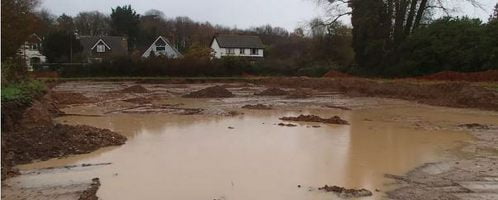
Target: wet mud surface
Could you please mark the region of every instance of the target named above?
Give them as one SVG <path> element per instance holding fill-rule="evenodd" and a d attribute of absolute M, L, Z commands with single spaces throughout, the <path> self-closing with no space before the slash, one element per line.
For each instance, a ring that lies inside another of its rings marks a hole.
<path fill-rule="evenodd" d="M 289 92 L 278 96 L 254 95 L 273 87 L 243 83 L 164 84 L 128 82 L 68 82 L 55 86 L 54 93 L 79 93 L 92 100 L 65 104 L 60 109 L 66 113 L 55 122 L 70 125 L 88 125 L 124 134 L 129 139 L 123 146 L 106 148 L 90 153 L 18 166 L 21 175 L 7 179 L 2 187 L 6 193 L 4 199 L 21 199 L 41 192 L 46 194 L 37 199 L 55 199 L 54 194 L 66 194 L 74 196 L 58 199 L 72 199 L 82 196 L 82 191 L 90 191 L 102 199 L 317 199 L 424 199 L 428 197 L 435 199 L 494 198 L 498 174 L 493 165 L 497 160 L 497 139 L 498 113 L 489 111 L 435 107 L 399 100 L 364 97 L 352 97 L 348 94 L 332 90 L 306 89 L 306 98 L 287 98 L 296 88 L 279 86 L 280 90 Z M 186 98 L 182 96 L 213 87 L 224 89 L 234 96 Z M 281 117 L 307 116 L 316 120 L 281 121 Z M 148 92 L 126 92 L 122 90 L 139 85 Z M 349 125 L 342 125 L 323 123 L 331 119 L 346 121 Z M 91 179 L 99 177 L 99 185 Z"/>

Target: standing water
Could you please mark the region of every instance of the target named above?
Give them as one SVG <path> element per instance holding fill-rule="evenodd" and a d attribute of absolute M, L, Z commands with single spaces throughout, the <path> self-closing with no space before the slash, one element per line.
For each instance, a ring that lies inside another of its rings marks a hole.
<path fill-rule="evenodd" d="M 244 115 L 229 117 L 199 115 L 147 114 L 113 114 L 100 117 L 70 116 L 59 118 L 59 122 L 71 124 L 85 124 L 120 132 L 130 139 L 121 147 L 103 149 L 93 153 L 20 166 L 24 170 L 87 163 L 113 163 L 109 165 L 103 165 L 71 170 L 61 170 L 34 176 L 21 176 L 13 179 L 25 185 L 48 185 L 63 182 L 76 182 L 81 179 L 99 177 L 102 184 L 97 194 L 103 200 L 166 199 L 235 199 L 239 200 L 272 199 L 300 200 L 305 199 L 334 199 L 338 196 L 316 189 L 326 184 L 342 186 L 348 188 L 366 188 L 375 194 L 363 199 L 382 199 L 386 190 L 392 189 L 392 181 L 383 177 L 385 173 L 401 175 L 422 164 L 451 158 L 458 155 L 454 149 L 472 138 L 465 133 L 444 128 L 471 120 L 486 122 L 492 120 L 477 111 L 466 113 L 456 109 L 434 108 L 405 103 L 397 106 L 380 105 L 348 111 L 340 111 L 341 117 L 349 121 L 350 125 L 332 125 L 316 123 L 296 123 L 297 127 L 281 127 L 279 117 L 303 114 L 314 114 L 327 118 L 337 113 L 318 109 L 298 110 L 244 111 Z"/>

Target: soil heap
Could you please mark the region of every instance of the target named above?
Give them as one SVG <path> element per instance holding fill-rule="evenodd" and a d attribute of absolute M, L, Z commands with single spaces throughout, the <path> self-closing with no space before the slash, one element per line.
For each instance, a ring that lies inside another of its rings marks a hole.
<path fill-rule="evenodd" d="M 245 105 L 241 107 L 247 109 L 263 110 L 271 110 L 272 108 L 271 106 L 262 104 L 258 104 L 254 105 Z"/>
<path fill-rule="evenodd" d="M 278 88 L 269 88 L 261 92 L 257 93 L 255 93 L 255 95 L 264 96 L 280 96 L 287 95 L 290 93 L 286 91 Z"/>
<path fill-rule="evenodd" d="M 51 95 L 54 100 L 55 100 L 57 104 L 65 105 L 80 104 L 88 103 L 92 103 L 93 101 L 82 94 L 81 93 L 69 92 L 53 92 Z"/>
<path fill-rule="evenodd" d="M 131 86 L 123 89 L 119 92 L 128 93 L 146 93 L 151 92 L 142 86 L 140 85 L 133 85 L 135 86 Z"/>
<path fill-rule="evenodd" d="M 221 86 L 213 86 L 211 87 L 205 88 L 194 92 L 188 93 L 190 94 L 183 95 L 183 97 L 190 98 L 225 98 L 234 97 L 235 95 L 225 88 Z"/>
<path fill-rule="evenodd" d="M 322 118 L 318 116 L 312 115 L 300 115 L 297 117 L 284 117 L 280 118 L 280 120 L 291 121 L 295 121 L 312 122 L 316 122 L 333 124 L 348 125 L 349 123 L 345 120 L 342 119 L 338 116 L 334 116 L 330 118 Z"/>
<path fill-rule="evenodd" d="M 326 185 L 323 187 L 318 188 L 319 190 L 323 190 L 327 192 L 333 192 L 337 194 L 341 197 L 346 198 L 356 198 L 361 197 L 372 196 L 373 195 L 371 191 L 364 189 L 348 189 L 343 187 L 337 186 L 330 186 Z"/>

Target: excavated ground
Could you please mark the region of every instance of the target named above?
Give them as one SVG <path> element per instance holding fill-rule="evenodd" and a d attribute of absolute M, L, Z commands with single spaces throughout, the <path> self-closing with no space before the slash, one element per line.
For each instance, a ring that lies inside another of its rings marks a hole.
<path fill-rule="evenodd" d="M 37 119 L 22 118 L 28 122 L 40 122 L 44 124 L 41 128 L 34 125 L 29 128 L 14 129 L 11 133 L 17 137 L 4 138 L 9 133 L 2 133 L 2 174 L 12 171 L 4 169 L 4 163 L 11 167 L 17 164 L 74 154 L 87 153 L 104 146 L 123 144 L 127 139 L 108 130 L 83 126 L 53 125 L 52 120 L 40 120 L 62 114 L 53 108 L 54 103 L 65 111 L 64 115 L 87 116 L 100 116 L 124 113 L 146 114 L 151 113 L 167 113 L 183 115 L 235 116 L 241 114 L 238 108 L 272 110 L 291 105 L 296 106 L 313 104 L 320 108 L 347 111 L 351 110 L 350 105 L 332 104 L 326 99 L 321 100 L 322 96 L 339 94 L 351 97 L 376 97 L 402 99 L 433 105 L 498 111 L 498 92 L 469 83 L 456 82 L 392 81 L 386 81 L 359 79 L 270 78 L 259 80 L 246 80 L 242 83 L 208 84 L 184 84 L 166 82 L 158 83 L 153 81 L 139 82 L 67 82 L 54 88 L 53 98 L 41 102 L 42 109 L 30 109 L 32 114 L 19 114 L 25 116 L 44 116 Z M 423 165 L 402 176 L 386 174 L 386 178 L 397 180 L 399 188 L 386 192 L 387 198 L 396 199 L 494 199 L 498 198 L 498 131 L 496 126 L 484 124 L 475 124 L 470 121 L 451 129 L 470 132 L 477 140 L 462 147 L 462 151 L 468 153 L 468 157 Z M 282 118 L 283 120 L 349 124 L 341 118 L 326 118 L 322 116 L 303 115 L 298 117 Z M 95 180 L 76 186 L 90 192 L 76 192 L 82 199 L 93 199 L 100 183 Z M 230 98 L 216 106 L 203 106 L 206 102 L 181 98 L 182 96 L 197 98 Z M 352 190 L 340 187 L 327 187 L 323 190 L 347 194 L 365 194 L 364 189 Z M 265 98 L 261 103 L 257 103 L 240 100 L 247 98 Z M 4 186 L 12 194 L 17 194 L 18 188 L 11 186 Z M 24 196 L 9 195 L 7 199 L 20 199 Z M 417 126 L 436 128 L 429 124 L 421 124 L 417 122 Z M 278 125 L 292 127 L 298 125 L 282 123 Z M 59 140 L 60 136 L 63 136 L 69 140 Z M 60 187 L 52 190 L 56 195 Z M 38 192 L 44 188 L 26 193 Z"/>

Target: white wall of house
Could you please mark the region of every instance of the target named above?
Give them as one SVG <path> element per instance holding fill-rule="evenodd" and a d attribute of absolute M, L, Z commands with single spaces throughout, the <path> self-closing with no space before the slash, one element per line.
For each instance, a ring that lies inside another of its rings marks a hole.
<path fill-rule="evenodd" d="M 151 52 L 154 52 L 156 56 L 161 55 L 168 56 L 166 57 L 172 58 L 176 58 L 181 57 L 181 54 L 180 54 L 175 50 L 164 40 L 166 44 L 164 45 L 166 46 L 157 46 L 156 43 L 157 39 L 143 54 L 142 57 L 145 58 L 149 57 L 151 54 Z M 164 50 L 161 49 L 164 48 Z M 160 49 L 157 48 L 159 47 Z"/>
<path fill-rule="evenodd" d="M 220 58 L 224 56 L 230 56 L 249 57 L 264 57 L 264 50 L 262 49 L 254 49 L 258 52 L 255 54 L 252 53 L 253 50 L 249 48 L 245 48 L 241 50 L 241 48 L 221 48 L 218 43 L 216 39 L 214 39 L 211 45 L 211 47 L 214 52 L 214 57 L 216 58 Z"/>
<path fill-rule="evenodd" d="M 36 63 L 32 63 L 32 60 L 39 60 L 39 63 L 44 63 L 46 62 L 46 58 L 44 55 L 43 56 L 39 50 L 41 45 L 39 44 L 30 44 L 26 42 L 19 50 L 19 55 L 20 55 L 26 60 L 26 64 L 28 69 L 28 71 L 33 71 L 33 64 L 38 64 Z"/>

